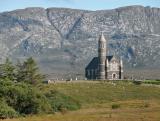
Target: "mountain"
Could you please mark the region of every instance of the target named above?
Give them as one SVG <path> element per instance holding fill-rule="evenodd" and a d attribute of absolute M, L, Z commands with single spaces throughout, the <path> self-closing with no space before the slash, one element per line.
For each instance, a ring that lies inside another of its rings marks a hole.
<path fill-rule="evenodd" d="M 6 57 L 8 57 L 15 61 L 18 60 L 23 60 L 27 57 L 33 56 L 39 64 L 43 72 L 58 76 L 62 75 L 66 75 L 70 78 L 74 72 L 78 75 L 83 74 L 85 67 L 94 56 L 97 56 L 97 48 L 98 38 L 102 30 L 108 42 L 107 48 L 110 55 L 114 54 L 120 57 L 124 60 L 125 69 L 142 68 L 148 69 L 153 68 L 160 69 L 160 8 L 155 8 L 139 6 L 128 6 L 110 10 L 100 10 L 96 11 L 80 10 L 64 8 L 50 8 L 46 9 L 42 8 L 29 8 L 23 9 L 7 12 L 0 13 L 0 62 L 4 61 Z"/>

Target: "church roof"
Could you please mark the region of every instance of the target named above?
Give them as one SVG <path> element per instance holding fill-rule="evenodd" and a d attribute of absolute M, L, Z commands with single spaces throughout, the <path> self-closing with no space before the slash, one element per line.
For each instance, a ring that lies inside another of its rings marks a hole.
<path fill-rule="evenodd" d="M 86 70 L 88 70 L 89 68 L 89 70 L 93 69 L 97 69 L 98 67 L 98 57 L 94 57 L 88 65 L 87 64 Z M 110 60 L 114 57 L 112 56 L 106 56 L 106 59 L 108 59 L 108 61 L 112 61 Z"/>
<path fill-rule="evenodd" d="M 112 61 L 110 60 L 114 57 L 112 56 L 106 56 L 107 59 L 108 57 L 108 61 Z"/>

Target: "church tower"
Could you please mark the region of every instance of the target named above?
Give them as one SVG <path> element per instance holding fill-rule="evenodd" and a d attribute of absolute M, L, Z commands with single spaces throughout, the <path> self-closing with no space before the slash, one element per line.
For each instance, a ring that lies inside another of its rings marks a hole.
<path fill-rule="evenodd" d="M 103 33 L 102 33 L 99 38 L 98 45 L 98 79 L 103 80 L 105 80 L 105 67 L 106 53 L 106 41 L 104 36 Z"/>

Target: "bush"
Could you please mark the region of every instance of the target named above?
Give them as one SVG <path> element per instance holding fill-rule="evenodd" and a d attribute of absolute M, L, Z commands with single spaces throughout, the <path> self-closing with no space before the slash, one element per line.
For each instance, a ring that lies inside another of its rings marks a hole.
<path fill-rule="evenodd" d="M 14 109 L 21 114 L 32 114 L 45 113 L 49 113 L 53 111 L 51 106 L 48 100 L 43 93 L 42 93 L 36 88 L 35 88 L 31 85 L 23 83 L 18 83 L 3 81 L 1 79 L 0 83 L 0 87 L 3 87 L 1 88 L 0 89 L 0 97 L 5 99 L 7 104 L 13 108 Z"/>
<path fill-rule="evenodd" d="M 48 113 L 52 111 L 51 105 L 49 103 L 46 97 L 41 93 L 40 92 L 38 89 L 34 88 L 30 85 L 28 85 L 23 83 L 19 83 L 14 86 L 9 87 L 6 93 L 7 95 L 6 99 L 9 105 L 10 105 L 17 111 L 22 114 L 33 114 L 44 113 Z"/>
<path fill-rule="evenodd" d="M 160 81 L 155 80 L 151 80 L 149 81 L 144 81 L 145 84 L 151 84 L 160 85 Z"/>
<path fill-rule="evenodd" d="M 0 119 L 13 118 L 18 117 L 18 113 L 11 107 L 7 105 L 7 104 L 4 100 L 0 100 L 1 104 L 0 102 Z"/>
<path fill-rule="evenodd" d="M 149 103 L 145 103 L 144 106 L 146 108 L 147 108 L 151 105 Z"/>
<path fill-rule="evenodd" d="M 64 110 L 68 109 L 66 110 L 75 110 L 80 109 L 81 105 L 75 100 L 74 99 L 59 92 L 51 90 L 52 91 L 50 91 L 45 94 L 48 99 L 49 99 L 50 103 L 51 104 L 54 111 L 62 111 L 62 109 Z"/>
<path fill-rule="evenodd" d="M 60 114 L 64 114 L 63 115 L 67 113 L 67 109 L 63 107 L 65 106 L 62 105 L 58 107 L 58 110 L 62 113 Z"/>
<path fill-rule="evenodd" d="M 112 104 L 112 109 L 116 109 L 120 108 L 120 104 Z"/>
<path fill-rule="evenodd" d="M 136 85 L 141 85 L 142 83 L 142 81 L 141 81 L 136 80 L 132 82 Z"/>

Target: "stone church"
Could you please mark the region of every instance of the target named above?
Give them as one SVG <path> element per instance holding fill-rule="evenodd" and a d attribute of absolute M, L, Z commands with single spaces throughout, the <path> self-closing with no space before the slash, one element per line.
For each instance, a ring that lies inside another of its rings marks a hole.
<path fill-rule="evenodd" d="M 85 69 L 85 75 L 87 79 L 91 79 L 96 80 L 96 79 L 103 80 L 118 80 L 123 79 L 123 64 L 122 59 L 119 59 L 112 55 L 113 56 L 107 56 L 107 43 L 105 38 L 103 34 L 104 33 L 102 33 L 99 38 L 98 45 L 98 57 L 94 57 L 91 61 L 87 66 Z"/>

